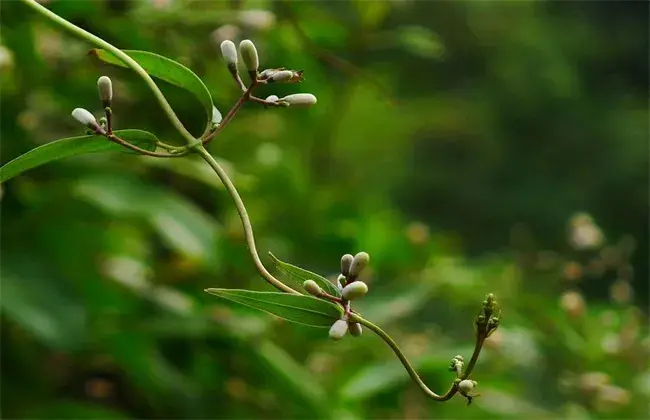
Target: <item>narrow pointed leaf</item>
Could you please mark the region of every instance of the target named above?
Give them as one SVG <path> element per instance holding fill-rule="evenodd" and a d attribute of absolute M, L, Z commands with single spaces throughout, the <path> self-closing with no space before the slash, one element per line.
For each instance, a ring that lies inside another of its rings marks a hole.
<path fill-rule="evenodd" d="M 341 293 L 335 285 L 324 277 L 315 273 L 309 271 L 285 262 L 281 261 L 270 252 L 269 254 L 276 268 L 282 273 L 295 282 L 302 290 L 302 286 L 305 281 L 310 279 L 315 281 L 322 289 L 331 295 L 340 297 Z"/>
<path fill-rule="evenodd" d="M 310 296 L 290 294 L 277 292 L 264 292 L 235 289 L 224 289 L 212 288 L 205 291 L 222 298 L 272 314 L 289 321 L 315 327 L 330 327 L 334 322 L 343 316 L 343 309 L 334 303 Z"/>
<path fill-rule="evenodd" d="M 137 153 L 111 141 L 100 135 L 87 135 L 56 140 L 40 146 L 14 159 L 0 167 L 0 184 L 26 171 L 59 159 L 90 153 L 123 151 L 130 153 Z M 143 130 L 127 129 L 113 132 L 119 137 L 126 141 L 143 149 L 151 151 L 155 151 L 157 138 L 152 134 Z"/>
<path fill-rule="evenodd" d="M 197 75 L 188 68 L 178 62 L 151 52 L 132 50 L 122 50 L 144 68 L 146 72 L 152 76 L 186 90 L 196 97 L 203 107 L 207 117 L 207 122 L 211 122 L 215 119 L 214 112 L 216 109 L 213 105 L 211 96 L 206 86 Z M 122 67 L 127 67 L 121 60 L 105 50 L 101 49 L 92 49 L 91 54 L 106 63 Z"/>

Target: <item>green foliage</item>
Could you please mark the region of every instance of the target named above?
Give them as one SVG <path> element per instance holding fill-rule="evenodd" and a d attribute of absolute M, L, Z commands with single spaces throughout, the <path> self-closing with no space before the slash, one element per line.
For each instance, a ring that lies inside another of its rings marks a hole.
<path fill-rule="evenodd" d="M 248 290 L 209 288 L 207 292 L 216 296 L 278 316 L 289 321 L 315 327 L 329 327 L 343 315 L 343 310 L 337 305 L 311 296 L 297 295 L 275 292 L 259 292 Z"/>
<path fill-rule="evenodd" d="M 207 117 L 208 121 L 213 121 L 215 114 L 211 96 L 209 91 L 205 85 L 198 76 L 189 69 L 178 62 L 154 53 L 145 51 L 127 50 L 123 51 L 133 59 L 152 76 L 184 89 L 191 93 L 202 105 Z M 104 50 L 100 49 L 92 49 L 91 54 L 100 60 L 107 63 L 123 67 L 127 67 L 119 58 Z"/>
<path fill-rule="evenodd" d="M 295 283 L 298 287 L 302 288 L 303 284 L 306 280 L 314 280 L 324 291 L 333 296 L 341 296 L 341 293 L 335 285 L 327 279 L 322 276 L 288 263 L 283 262 L 276 257 L 270 252 L 268 253 L 277 270 L 286 275 L 288 279 Z"/>
<path fill-rule="evenodd" d="M 0 185 L 0 250 L 2 257 L 2 411 L 5 418 L 584 418 L 648 418 L 648 182 L 647 178 L 648 4 L 644 2 L 211 2 L 169 1 L 46 1 L 46 7 L 119 46 L 168 56 L 197 73 L 219 109 L 228 109 L 240 93 L 220 59 L 217 42 L 224 37 L 256 39 L 262 65 L 305 69 L 303 87 L 319 96 L 316 108 L 295 114 L 248 105 L 210 148 L 225 159 L 253 220 L 258 246 L 329 277 L 337 275 L 340 254 L 366 249 L 374 260 L 364 278 L 373 292 L 359 302 L 359 312 L 392 333 L 431 388 L 443 391 L 454 377 L 446 368 L 458 352 L 468 361 L 473 343 L 471 322 L 486 291 L 495 291 L 504 307 L 505 323 L 489 339 L 474 373 L 481 395 L 466 409 L 460 399 L 439 405 L 426 400 L 382 341 L 365 331 L 362 338 L 331 343 L 324 328 L 303 328 L 205 294 L 204 288 L 261 289 L 262 281 L 252 266 L 232 202 L 201 161 L 92 153 L 42 166 Z M 166 140 L 175 135 L 148 89 L 132 74 L 94 65 L 87 55 L 89 45 L 56 30 L 18 2 L 2 3 L 0 55 L 0 160 L 3 165 L 53 139 L 67 137 L 80 128 L 68 115 L 72 108 L 97 103 L 96 77 L 113 70 L 117 127 L 140 127 Z M 594 248 L 576 249 L 567 238 L 573 212 L 589 211 L 606 239 Z M 164 92 L 187 127 L 204 127 L 209 111 L 197 112 L 197 104 L 172 86 Z M 294 85 L 260 89 L 260 96 L 296 94 Z"/>
<path fill-rule="evenodd" d="M 118 151 L 130 153 L 136 153 L 110 141 L 100 135 L 89 135 L 85 136 L 66 138 L 52 141 L 33 149 L 5 164 L 0 167 L 0 184 L 26 171 L 56 160 L 88 153 L 109 152 L 114 152 Z M 129 129 L 127 130 L 116 130 L 115 134 L 130 143 L 143 149 L 151 151 L 156 150 L 156 136 L 143 130 Z"/>

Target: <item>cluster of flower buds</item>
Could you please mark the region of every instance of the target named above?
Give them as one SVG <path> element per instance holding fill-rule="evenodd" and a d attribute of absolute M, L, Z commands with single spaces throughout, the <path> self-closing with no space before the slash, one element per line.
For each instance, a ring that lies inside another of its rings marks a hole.
<path fill-rule="evenodd" d="M 464 360 L 462 356 L 460 355 L 456 355 L 452 360 L 449 367 L 449 371 L 453 371 L 457 373 L 457 376 L 461 377 L 463 366 L 464 368 Z"/>
<path fill-rule="evenodd" d="M 106 118 L 101 119 L 101 124 L 98 122 L 91 112 L 83 108 L 76 108 L 71 112 L 72 117 L 88 128 L 92 134 L 97 134 L 106 135 Z M 113 92 L 111 79 L 106 76 L 101 76 L 97 82 L 99 97 L 108 116 L 111 112 L 110 108 L 112 104 Z"/>
<path fill-rule="evenodd" d="M 238 70 L 238 56 L 240 55 L 245 68 L 253 83 L 287 83 L 291 84 L 300 83 L 303 79 L 303 71 L 289 70 L 284 68 L 268 69 L 259 72 L 259 58 L 257 50 L 253 42 L 249 40 L 243 40 L 239 45 L 239 54 L 233 41 L 229 40 L 225 40 L 220 45 L 222 56 L 231 74 L 235 79 L 240 81 Z M 312 94 L 301 93 L 288 95 L 282 98 L 272 95 L 266 98 L 265 102 L 278 106 L 285 107 L 306 107 L 311 106 L 317 103 L 317 98 Z"/>
<path fill-rule="evenodd" d="M 489 337 L 499 326 L 501 318 L 501 314 L 498 308 L 498 303 L 494 294 L 488 294 L 483 302 L 483 306 L 475 321 L 475 327 L 477 334 L 484 335 L 485 338 Z"/>
<path fill-rule="evenodd" d="M 345 254 L 341 259 L 341 273 L 338 277 L 337 282 L 337 286 L 341 292 L 344 306 L 346 306 L 346 313 L 349 313 L 351 301 L 361 298 L 368 292 L 368 286 L 357 278 L 369 262 L 369 255 L 365 252 L 361 252 L 353 256 L 350 254 Z M 352 336 L 359 337 L 362 333 L 362 327 L 359 323 L 351 322 L 346 318 L 342 318 L 334 323 L 330 329 L 329 336 L 334 340 L 341 340 L 349 330 Z"/>

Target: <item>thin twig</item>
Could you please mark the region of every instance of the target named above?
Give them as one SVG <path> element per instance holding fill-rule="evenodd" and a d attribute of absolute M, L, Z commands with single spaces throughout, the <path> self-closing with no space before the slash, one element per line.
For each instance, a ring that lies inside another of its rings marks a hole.
<path fill-rule="evenodd" d="M 193 150 L 198 154 L 209 164 L 223 183 L 234 202 L 243 226 L 248 247 L 253 260 L 258 271 L 266 281 L 278 289 L 284 292 L 294 294 L 301 294 L 283 283 L 272 275 L 264 266 L 260 258 L 256 246 L 252 226 L 245 206 L 236 188 L 226 173 L 210 153 L 200 145 Z"/>
<path fill-rule="evenodd" d="M 349 320 L 355 322 L 359 323 L 365 326 L 376 334 L 388 344 L 403 365 L 414 382 L 431 398 L 436 401 L 442 402 L 451 399 L 458 391 L 457 383 L 453 383 L 449 390 L 445 394 L 440 395 L 431 390 L 422 380 L 404 354 L 392 338 L 385 332 L 381 328 L 357 314 L 353 312 L 349 314 Z M 479 356 L 485 337 L 483 334 L 478 334 L 473 356 L 463 376 L 463 379 L 469 376 Z"/>
<path fill-rule="evenodd" d="M 223 119 L 219 124 L 216 129 L 209 133 L 202 141 L 203 145 L 207 145 L 211 141 L 224 129 L 236 114 L 241 107 L 249 98 L 252 91 L 257 85 L 254 81 L 242 95 L 235 104 L 229 111 Z"/>
<path fill-rule="evenodd" d="M 122 146 L 137 152 L 141 154 L 154 157 L 165 158 L 173 158 L 180 157 L 184 156 L 188 154 L 189 150 L 185 150 L 179 153 L 174 154 L 153 152 L 139 147 L 132 144 L 120 138 L 114 134 L 106 134 L 107 139 L 121 145 Z"/>

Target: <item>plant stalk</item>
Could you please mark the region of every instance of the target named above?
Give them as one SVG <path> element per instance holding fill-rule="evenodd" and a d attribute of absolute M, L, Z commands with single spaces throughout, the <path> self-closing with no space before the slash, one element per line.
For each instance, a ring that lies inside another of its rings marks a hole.
<path fill-rule="evenodd" d="M 204 159 L 211 167 L 223 183 L 234 202 L 243 226 L 247 243 L 251 256 L 258 271 L 266 281 L 278 289 L 286 293 L 297 294 L 301 294 L 283 283 L 272 275 L 264 266 L 260 258 L 256 246 L 252 226 L 245 206 L 236 188 L 224 170 L 210 153 L 199 143 L 193 150 Z"/>
<path fill-rule="evenodd" d="M 189 145 L 196 140 L 187 130 L 177 116 L 163 94 L 148 73 L 134 60 L 125 53 L 120 50 L 109 43 L 69 22 L 51 11 L 34 0 L 21 0 L 24 4 L 69 32 L 95 45 L 108 51 L 121 60 L 141 77 L 151 90 L 170 121 L 179 133 L 180 133 Z"/>

